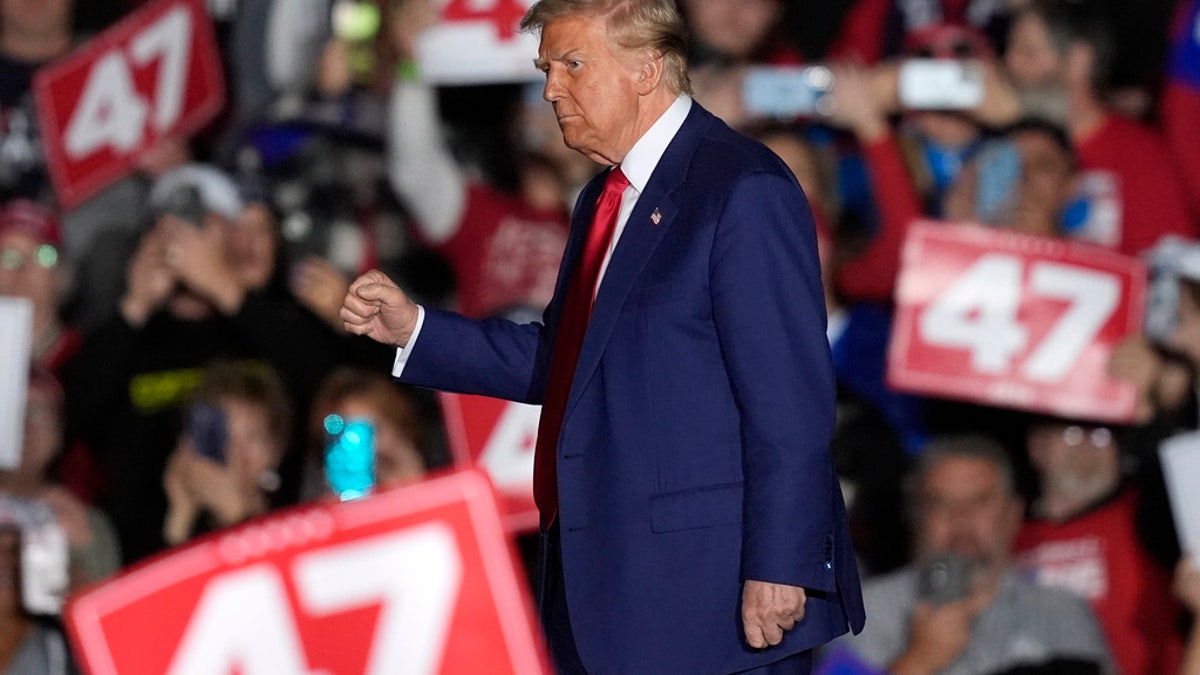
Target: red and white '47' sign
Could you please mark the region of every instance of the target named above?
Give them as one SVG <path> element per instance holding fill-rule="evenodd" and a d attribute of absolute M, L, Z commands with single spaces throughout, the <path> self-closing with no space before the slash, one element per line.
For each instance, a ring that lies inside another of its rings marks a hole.
<path fill-rule="evenodd" d="M 916 393 L 1096 420 L 1127 421 L 1133 416 L 1136 395 L 1131 385 L 1107 376 L 1106 367 L 1111 351 L 1118 340 L 1142 329 L 1146 271 L 1140 261 L 1091 246 L 970 225 L 921 223 L 912 226 L 905 244 L 902 270 L 897 293 L 897 314 L 890 343 L 888 381 L 895 388 Z"/>
<path fill-rule="evenodd" d="M 74 599 L 66 615 L 72 639 L 92 675 L 264 675 L 545 673 L 549 671 L 522 579 L 518 574 L 487 478 L 478 472 L 463 472 L 383 492 L 358 501 L 301 507 L 214 536 L 136 568 Z"/>
<path fill-rule="evenodd" d="M 213 29 L 201 0 L 163 0 L 144 7 L 60 61 L 36 73 L 33 86 L 46 159 L 60 202 L 70 208 L 129 172 L 137 161 L 138 154 L 166 136 L 191 134 L 220 111 L 224 100 L 224 85 Z"/>
<path fill-rule="evenodd" d="M 479 468 L 487 472 L 498 492 L 506 526 L 510 532 L 536 531 L 539 526 L 539 515 L 533 498 L 532 483 L 536 438 L 542 407 L 480 396 L 440 393 L 439 397 L 447 430 L 451 451 L 458 466 Z"/>

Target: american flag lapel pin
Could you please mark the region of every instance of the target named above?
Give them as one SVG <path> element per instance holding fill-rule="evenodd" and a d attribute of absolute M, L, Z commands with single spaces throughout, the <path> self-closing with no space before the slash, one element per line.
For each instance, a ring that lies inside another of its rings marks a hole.
<path fill-rule="evenodd" d="M 650 217 L 652 224 L 656 225 L 660 224 L 663 217 L 662 213 L 660 209 L 656 207 L 653 211 Z"/>

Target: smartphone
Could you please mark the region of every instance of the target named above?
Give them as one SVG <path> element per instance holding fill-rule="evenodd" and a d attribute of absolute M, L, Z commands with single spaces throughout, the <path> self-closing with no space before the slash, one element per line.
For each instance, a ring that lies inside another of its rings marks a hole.
<path fill-rule="evenodd" d="M 970 593 L 970 561 L 964 556 L 956 554 L 947 554 L 935 558 L 922 565 L 919 570 L 918 595 L 920 599 L 939 606 L 965 598 Z"/>
<path fill-rule="evenodd" d="M 978 153 L 976 160 L 978 166 L 974 211 L 976 218 L 986 224 L 1001 226 L 1011 225 L 1013 208 L 1022 176 L 1021 158 L 1014 142 L 1005 139 L 988 141 Z"/>
<path fill-rule="evenodd" d="M 784 119 L 827 113 L 832 102 L 828 95 L 834 85 L 834 78 L 831 70 L 825 65 L 809 65 L 805 66 L 758 66 L 747 69 L 743 82 L 743 104 L 747 112 L 756 115 Z"/>
<path fill-rule="evenodd" d="M 217 405 L 206 403 L 192 405 L 188 413 L 187 426 L 187 433 L 194 449 L 198 454 L 223 465 L 226 460 L 226 448 L 228 441 L 228 421 L 225 412 Z"/>
<path fill-rule="evenodd" d="M 60 613 L 69 586 L 69 545 L 64 531 L 51 516 L 51 520 L 23 527 L 21 534 L 21 557 L 20 568 L 22 604 L 29 613 L 41 615 L 56 615 Z"/>
<path fill-rule="evenodd" d="M 374 466 L 375 450 L 375 425 L 369 418 L 353 418 L 346 420 L 338 415 L 328 415 L 324 422 L 328 440 L 325 455 L 325 469 L 327 480 L 332 490 L 344 501 L 365 497 L 373 491 L 375 484 Z"/>
<path fill-rule="evenodd" d="M 168 194 L 163 212 L 168 213 L 198 228 L 203 226 L 207 213 L 201 192 L 195 185 L 185 184 L 177 187 Z"/>
<path fill-rule="evenodd" d="M 982 103 L 984 95 L 983 71 L 978 63 L 967 60 L 943 59 L 910 59 L 901 64 L 898 77 L 898 92 L 901 105 L 906 108 L 917 110 L 961 110 L 975 108 Z"/>

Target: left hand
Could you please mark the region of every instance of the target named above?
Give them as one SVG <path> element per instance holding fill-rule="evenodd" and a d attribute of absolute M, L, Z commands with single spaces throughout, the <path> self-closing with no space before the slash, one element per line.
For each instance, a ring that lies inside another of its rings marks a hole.
<path fill-rule="evenodd" d="M 777 645 L 782 641 L 784 632 L 791 629 L 805 617 L 806 595 L 804 588 L 782 584 L 752 580 L 744 582 L 742 598 L 742 616 L 744 632 L 747 642 L 751 647 L 760 649 Z"/>

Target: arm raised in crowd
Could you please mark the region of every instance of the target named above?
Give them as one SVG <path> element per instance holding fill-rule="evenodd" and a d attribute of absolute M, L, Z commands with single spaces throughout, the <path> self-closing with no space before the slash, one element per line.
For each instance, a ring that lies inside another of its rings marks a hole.
<path fill-rule="evenodd" d="M 435 91 L 431 86 L 402 74 L 394 84 L 391 97 L 388 137 L 388 158 L 390 183 L 413 212 L 422 235 L 429 243 L 436 246 L 449 240 L 457 231 L 466 203 L 467 187 L 464 175 L 451 154 L 438 117 Z M 420 32 L 432 24 L 436 14 L 427 0 L 410 0 L 397 7 L 390 37 L 402 64 L 411 64 L 415 57 L 415 41 Z"/>
<path fill-rule="evenodd" d="M 890 301 L 899 269 L 900 251 L 910 223 L 922 215 L 920 200 L 907 169 L 898 143 L 879 99 L 887 95 L 878 91 L 888 87 L 887 73 L 876 75 L 852 66 L 843 65 L 835 68 L 836 86 L 833 90 L 834 102 L 829 121 L 853 132 L 863 152 L 880 215 L 879 228 L 863 251 L 840 263 L 836 279 L 838 291 L 851 300 Z"/>

